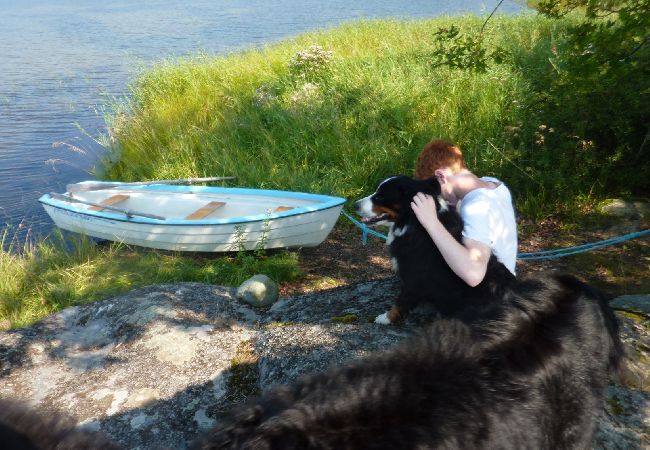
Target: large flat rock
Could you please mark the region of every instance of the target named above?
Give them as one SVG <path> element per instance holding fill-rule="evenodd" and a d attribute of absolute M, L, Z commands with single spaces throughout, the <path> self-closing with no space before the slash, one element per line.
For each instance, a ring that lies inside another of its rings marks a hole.
<path fill-rule="evenodd" d="M 0 396 L 25 401 L 38 411 L 63 413 L 85 427 L 101 431 L 118 444 L 128 448 L 184 448 L 197 434 L 218 422 L 220 416 L 238 402 L 275 384 L 290 382 L 303 373 L 323 370 L 369 353 L 391 347 L 418 329 L 421 324 L 432 319 L 430 310 L 415 312 L 404 325 L 388 327 L 374 324 L 372 319 L 387 308 L 398 292 L 395 279 L 363 283 L 301 296 L 283 298 L 269 310 L 257 310 L 236 301 L 234 289 L 196 283 L 150 286 L 122 296 L 59 312 L 28 328 L 0 333 Z M 650 396 L 643 382 L 631 386 L 612 384 L 594 448 L 642 448 L 650 435 Z M 648 326 L 622 315 L 624 339 L 630 346 L 640 342 L 638 351 L 643 353 L 648 337 Z M 646 354 L 639 353 L 631 374 L 647 371 Z"/>
<path fill-rule="evenodd" d="M 211 426 L 213 421 L 208 411 L 230 408 L 227 389 L 230 365 L 240 343 L 254 339 L 259 316 L 253 311 L 235 302 L 233 289 L 195 284 L 174 285 L 153 286 L 135 291 L 127 295 L 86 306 L 71 308 L 51 316 L 31 327 L 3 333 L 0 337 L 0 375 L 4 379 L 0 386 L 0 396 L 25 400 L 39 410 L 63 412 L 89 427 L 102 430 L 118 443 L 130 448 L 181 448 L 203 428 Z"/>

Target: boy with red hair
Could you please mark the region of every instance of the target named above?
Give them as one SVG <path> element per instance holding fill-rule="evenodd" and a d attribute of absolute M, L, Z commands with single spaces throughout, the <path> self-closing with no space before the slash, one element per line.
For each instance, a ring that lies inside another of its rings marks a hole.
<path fill-rule="evenodd" d="M 462 244 L 455 240 L 438 219 L 433 198 L 420 192 L 413 199 L 411 206 L 417 217 L 440 251 L 443 257 L 452 270 L 470 286 L 477 286 L 484 278 L 491 253 L 514 274 L 517 250 L 517 231 L 514 210 L 510 192 L 504 183 L 493 177 L 478 177 L 467 169 L 460 148 L 445 140 L 433 140 L 424 147 L 416 162 L 416 178 L 423 179 L 435 177 L 441 185 L 441 197 L 451 205 L 456 207 L 464 222 Z"/>

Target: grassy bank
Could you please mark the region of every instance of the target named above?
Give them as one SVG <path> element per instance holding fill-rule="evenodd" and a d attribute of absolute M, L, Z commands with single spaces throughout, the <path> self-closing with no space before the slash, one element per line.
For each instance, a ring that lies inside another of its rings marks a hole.
<path fill-rule="evenodd" d="M 413 22 L 389 21 L 352 23 L 328 32 L 310 34 L 263 49 L 224 57 L 200 57 L 179 62 L 164 63 L 143 74 L 133 86 L 132 96 L 112 119 L 114 150 L 105 168 L 107 178 L 127 180 L 234 174 L 239 185 L 329 193 L 351 198 L 359 197 L 384 176 L 399 173 L 411 173 L 419 149 L 434 136 L 450 138 L 464 148 L 469 163 L 478 173 L 504 177 L 519 195 L 519 206 L 525 214 L 543 214 L 549 175 L 534 167 L 522 156 L 529 144 L 521 141 L 522 127 L 537 129 L 543 123 L 529 123 L 531 83 L 535 83 L 535 71 L 548 71 L 547 55 L 553 34 L 561 32 L 562 24 L 531 16 L 492 19 L 489 40 L 510 50 L 512 63 L 495 66 L 484 73 L 432 67 L 433 34 L 438 28 L 460 23 L 467 30 L 480 28 L 484 19 L 472 17 Z"/>
<path fill-rule="evenodd" d="M 108 121 L 112 133 L 106 137 L 107 156 L 98 170 L 103 178 L 126 181 L 227 175 L 237 177 L 236 185 L 333 194 L 353 199 L 367 194 L 379 180 L 389 175 L 412 172 L 416 157 L 423 145 L 433 137 L 443 137 L 458 143 L 464 150 L 469 167 L 480 174 L 500 177 L 511 186 L 520 216 L 532 221 L 562 212 L 570 220 L 605 196 L 633 194 L 632 184 L 606 182 L 613 172 L 623 181 L 635 178 L 617 170 L 616 150 L 610 158 L 601 159 L 588 138 L 570 133 L 558 116 L 544 114 L 545 89 L 558 67 L 554 65 L 567 25 L 578 19 L 551 20 L 528 15 L 491 18 L 484 34 L 485 49 L 505 49 L 504 60 L 483 72 L 435 66 L 436 30 L 457 25 L 465 32 L 479 30 L 485 20 L 477 17 L 445 18 L 423 21 L 377 21 L 348 24 L 329 31 L 308 34 L 261 49 L 219 57 L 204 56 L 161 63 L 141 74 L 131 87 L 130 97 L 114 105 Z M 62 238 L 54 237 L 23 253 L 0 252 L 0 325 L 22 326 L 64 307 L 114 295 L 139 286 L 160 282 L 193 281 L 235 285 L 254 273 L 263 272 L 280 282 L 301 278 L 299 255 L 287 251 L 270 255 L 190 256 L 135 249 L 119 245 L 93 246 L 81 238 L 66 244 Z"/>
<path fill-rule="evenodd" d="M 96 245 L 84 236 L 65 236 L 55 233 L 35 248 L 26 248 L 19 252 L 6 251 L 0 252 L 0 329 L 26 325 L 54 312 L 69 306 L 86 303 L 126 292 L 132 289 L 152 284 L 192 281 L 231 286 L 237 286 L 255 273 L 264 273 L 275 280 L 284 281 L 293 280 L 301 276 L 296 253 L 280 252 L 270 257 L 259 255 L 242 253 L 216 257 L 155 251 L 113 243 Z"/>
<path fill-rule="evenodd" d="M 635 143 L 606 140 L 600 145 L 586 130 L 571 128 L 572 101 L 585 103 L 584 97 L 570 99 L 567 92 L 552 84 L 564 75 L 563 36 L 576 17 L 553 21 L 536 15 L 491 18 L 483 37 L 483 49 L 488 53 L 498 48 L 504 55 L 500 64 L 493 64 L 485 71 L 457 69 L 434 65 L 440 51 L 434 33 L 457 25 L 462 33 L 476 33 L 483 25 L 484 17 L 442 18 L 425 21 L 378 21 L 349 24 L 330 31 L 310 34 L 266 48 L 222 57 L 202 57 L 161 64 L 143 74 L 134 84 L 130 100 L 116 106 L 117 113 L 111 118 L 113 146 L 104 166 L 106 178 L 128 180 L 218 175 L 235 175 L 239 185 L 328 193 L 351 198 L 359 197 L 386 175 L 411 172 L 418 152 L 432 137 L 444 137 L 460 144 L 472 169 L 481 174 L 497 176 L 507 181 L 515 195 L 520 213 L 537 218 L 606 195 L 630 194 L 642 174 L 633 160 L 621 167 L 623 157 Z M 624 115 L 622 107 L 607 114 L 605 101 L 590 102 L 600 120 Z M 553 110 L 554 94 L 566 104 Z M 612 87 L 609 101 L 614 104 L 618 94 Z"/>

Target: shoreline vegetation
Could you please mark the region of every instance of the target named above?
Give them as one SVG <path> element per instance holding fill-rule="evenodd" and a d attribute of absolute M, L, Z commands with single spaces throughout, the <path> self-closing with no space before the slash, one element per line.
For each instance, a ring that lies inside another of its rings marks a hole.
<path fill-rule="evenodd" d="M 238 186 L 312 192 L 342 196 L 352 201 L 370 193 L 378 180 L 393 174 L 412 174 L 415 160 L 423 145 L 435 136 L 459 143 L 473 172 L 502 178 L 512 189 L 524 232 L 535 232 L 534 223 L 557 219 L 571 229 L 607 223 L 597 212 L 600 201 L 611 196 L 633 198 L 644 193 L 643 173 L 621 173 L 622 150 L 610 148 L 608 158 L 588 135 L 569 134 L 566 117 L 553 113 L 548 96 L 561 91 L 548 87 L 561 72 L 562 52 L 567 29 L 581 19 L 573 15 L 555 20 L 532 14 L 491 17 L 482 36 L 485 51 L 499 50 L 501 57 L 483 70 L 456 68 L 435 63 L 441 50 L 440 29 L 478 33 L 485 24 L 485 16 L 443 17 L 427 20 L 387 20 L 352 22 L 330 30 L 310 33 L 262 48 L 217 57 L 201 55 L 189 59 L 162 62 L 141 74 L 130 87 L 130 97 L 116 101 L 106 119 L 111 133 L 103 138 L 108 151 L 97 170 L 107 180 L 134 181 L 234 175 Z M 167 282 L 194 281 L 235 286 L 253 274 L 262 272 L 281 283 L 298 283 L 303 277 L 299 252 L 245 253 L 230 255 L 186 255 L 132 248 L 114 243 L 96 246 L 87 238 L 56 233 L 29 248 L 0 251 L 0 328 L 22 327 L 63 308 L 112 296 L 144 285 Z M 7 229 L 1 239 L 5 250 L 12 236 Z M 338 231 L 351 229 L 343 218 L 337 225 Z"/>

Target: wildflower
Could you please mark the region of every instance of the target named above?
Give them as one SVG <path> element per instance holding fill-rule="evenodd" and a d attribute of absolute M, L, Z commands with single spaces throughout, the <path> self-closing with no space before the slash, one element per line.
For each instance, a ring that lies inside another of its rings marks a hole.
<path fill-rule="evenodd" d="M 306 83 L 290 97 L 291 102 L 293 106 L 297 106 L 314 100 L 318 97 L 320 90 L 319 86 L 313 83 Z"/>
<path fill-rule="evenodd" d="M 311 45 L 308 49 L 297 52 L 290 60 L 288 64 L 289 72 L 294 76 L 309 78 L 316 76 L 327 70 L 332 58 L 333 52 L 324 50 L 323 48 L 317 45 Z"/>
<path fill-rule="evenodd" d="M 252 100 L 253 105 L 257 107 L 262 107 L 267 106 L 273 102 L 277 98 L 271 87 L 267 85 L 264 85 L 256 89 L 255 93 Z"/>

